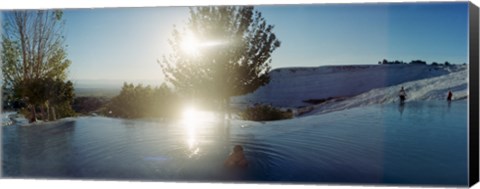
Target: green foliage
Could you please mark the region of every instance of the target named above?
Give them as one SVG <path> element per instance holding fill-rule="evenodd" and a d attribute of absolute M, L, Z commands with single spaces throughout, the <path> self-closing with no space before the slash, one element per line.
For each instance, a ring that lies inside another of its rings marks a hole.
<path fill-rule="evenodd" d="M 59 118 L 75 116 L 75 111 L 73 111 L 72 107 L 75 96 L 73 84 L 71 81 L 63 82 L 61 80 L 58 80 L 54 81 L 54 90 L 57 92 L 53 92 L 53 95 L 57 95 L 55 96 L 50 98 L 50 100 L 54 107 L 56 107 L 58 111 L 57 118 Z"/>
<path fill-rule="evenodd" d="M 20 51 L 18 43 L 11 40 L 2 35 L 2 63 L 3 89 L 11 89 L 14 82 L 16 80 L 18 81 L 21 77 L 21 73 L 19 73 L 19 70 L 22 70 L 22 65 L 19 58 L 17 57 L 20 57 Z"/>
<path fill-rule="evenodd" d="M 62 103 L 55 106 L 57 108 L 53 109 L 56 111 L 56 118 L 58 119 L 67 117 L 71 117 L 76 116 L 76 113 L 72 108 L 71 104 L 66 103 Z M 51 118 L 53 114 L 50 114 L 50 116 Z M 53 119 L 52 117 L 51 119 Z"/>
<path fill-rule="evenodd" d="M 30 108 L 35 109 L 31 112 L 24 115 L 34 120 L 40 118 L 45 121 L 50 120 L 54 120 L 60 118 L 73 116 L 76 114 L 71 107 L 74 97 L 74 92 L 73 83 L 69 81 L 65 82 L 59 79 L 43 78 L 39 78 L 39 79 L 22 81 L 17 85 L 14 86 L 14 95 L 17 99 L 21 96 L 25 95 L 30 107 L 27 106 L 22 108 Z M 38 110 L 40 110 L 41 114 L 33 113 Z"/>
<path fill-rule="evenodd" d="M 291 110 L 283 111 L 277 108 L 273 107 L 269 105 L 256 105 L 252 107 L 248 107 L 244 112 L 240 113 L 240 115 L 243 119 L 247 120 L 260 121 L 269 121 L 286 119 L 290 119 L 294 116 Z"/>
<path fill-rule="evenodd" d="M 108 99 L 104 97 L 84 96 L 82 97 L 76 97 L 72 105 L 73 110 L 78 113 L 83 114 L 87 114 L 97 112 L 101 109 L 105 107 L 108 101 Z"/>
<path fill-rule="evenodd" d="M 274 25 L 268 25 L 260 13 L 250 6 L 233 7 L 229 6 L 210 6 L 190 8 L 190 17 L 186 28 L 181 31 L 175 28 L 169 43 L 173 50 L 172 54 L 164 56 L 160 64 L 167 81 L 179 91 L 192 97 L 207 99 L 218 102 L 226 108 L 230 97 L 250 93 L 269 82 L 269 77 L 271 54 L 276 48 L 280 47 L 280 43 L 273 31 Z M 195 53 L 186 52 L 181 46 L 192 36 L 198 44 L 194 45 Z"/>
<path fill-rule="evenodd" d="M 28 109 L 30 113 L 28 113 L 31 121 L 38 119 L 37 110 L 41 110 L 41 119 L 46 120 L 54 119 L 61 117 L 73 115 L 71 107 L 70 107 L 73 100 L 73 84 L 69 81 L 65 83 L 67 70 L 71 63 L 68 59 L 64 45 L 62 11 L 58 10 L 16 10 L 5 14 L 2 36 L 2 70 L 3 76 L 2 89 L 5 93 L 6 97 L 2 99 L 10 108 L 23 109 Z"/>
<path fill-rule="evenodd" d="M 150 86 L 136 85 L 124 83 L 121 91 L 119 95 L 114 97 L 107 106 L 104 113 L 109 116 L 127 118 L 161 117 L 174 117 L 178 112 L 178 98 L 165 84 L 159 87 L 153 88 L 153 90 Z"/>

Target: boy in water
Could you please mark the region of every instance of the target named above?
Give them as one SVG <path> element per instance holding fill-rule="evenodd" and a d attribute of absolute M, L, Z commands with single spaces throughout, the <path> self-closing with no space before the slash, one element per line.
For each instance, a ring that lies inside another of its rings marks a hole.
<path fill-rule="evenodd" d="M 243 147 L 239 145 L 235 145 L 235 146 L 233 149 L 233 153 L 225 160 L 224 165 L 228 167 L 239 167 L 243 168 L 248 166 L 248 163 L 243 152 Z"/>

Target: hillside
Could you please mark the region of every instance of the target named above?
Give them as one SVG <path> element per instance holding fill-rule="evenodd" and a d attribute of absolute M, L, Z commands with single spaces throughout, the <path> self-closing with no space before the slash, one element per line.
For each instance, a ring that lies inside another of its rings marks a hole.
<path fill-rule="evenodd" d="M 413 92 L 408 99 L 422 99 L 443 98 L 444 92 L 450 90 L 466 91 L 467 73 L 467 65 L 439 66 L 402 64 L 400 65 L 370 65 L 348 66 L 327 66 L 311 68 L 283 68 L 270 71 L 271 79 L 269 84 L 260 88 L 253 93 L 243 96 L 233 98 L 232 101 L 235 105 L 240 107 L 257 103 L 269 104 L 280 107 L 289 108 L 296 108 L 315 105 L 323 101 L 322 106 L 326 103 L 341 100 L 353 103 L 349 106 L 360 103 L 372 103 L 387 102 L 395 100 L 395 93 L 400 89 L 401 85 L 405 85 L 409 91 Z M 352 98 L 362 98 L 362 101 L 351 102 Z M 421 80 L 430 78 L 433 80 L 426 80 L 419 83 L 417 82 L 409 83 L 409 82 Z M 372 100 L 364 102 L 365 98 Z M 390 95 L 392 99 L 384 97 Z M 433 79 L 440 76 L 444 76 L 436 79 Z M 374 89 L 379 89 L 376 91 L 371 91 Z M 391 87 L 382 91 L 387 87 Z"/>
<path fill-rule="evenodd" d="M 447 93 L 451 90 L 454 95 L 452 100 L 468 99 L 468 86 L 467 81 L 468 70 L 463 70 L 437 77 L 408 82 L 384 88 L 373 89 L 369 91 L 353 97 L 341 100 L 332 100 L 321 104 L 308 107 L 310 112 L 303 115 L 321 114 L 355 107 L 371 105 L 372 104 L 381 104 L 398 102 L 398 95 L 399 89 L 403 86 L 407 92 L 407 101 L 424 100 L 446 100 Z"/>

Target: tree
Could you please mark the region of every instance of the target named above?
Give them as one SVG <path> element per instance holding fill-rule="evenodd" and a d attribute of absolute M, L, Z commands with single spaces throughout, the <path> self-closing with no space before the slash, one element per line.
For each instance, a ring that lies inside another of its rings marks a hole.
<path fill-rule="evenodd" d="M 271 53 L 282 44 L 273 32 L 274 25 L 268 25 L 260 12 L 255 10 L 252 6 L 233 7 L 229 6 L 211 7 L 199 7 L 190 9 L 190 16 L 185 29 L 179 31 L 175 26 L 169 43 L 174 51 L 159 62 L 168 83 L 174 86 L 176 90 L 193 98 L 198 98 L 215 102 L 222 106 L 224 110 L 228 110 L 230 97 L 250 93 L 269 82 L 269 75 L 271 59 Z"/>
<path fill-rule="evenodd" d="M 40 107 L 43 111 L 48 98 L 39 94 L 45 94 L 45 83 L 40 82 L 50 80 L 58 80 L 62 81 L 66 79 L 66 71 L 71 63 L 66 57 L 63 32 L 64 21 L 62 19 L 63 12 L 58 10 L 23 10 L 8 12 L 5 15 L 2 37 L 2 69 L 4 81 L 2 87 L 5 91 L 10 92 L 11 99 L 21 101 L 31 113 L 31 122 L 37 118 L 36 109 Z M 42 112 L 42 117 L 47 116 Z"/>

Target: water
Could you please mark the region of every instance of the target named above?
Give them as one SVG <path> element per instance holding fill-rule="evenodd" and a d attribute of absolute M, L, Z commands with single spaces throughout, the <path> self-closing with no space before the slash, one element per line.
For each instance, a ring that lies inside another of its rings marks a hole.
<path fill-rule="evenodd" d="M 265 123 L 242 121 L 232 121 L 229 127 L 213 120 L 202 120 L 171 122 L 112 119 L 101 117 L 85 117 L 64 120 L 58 123 L 34 126 L 7 126 L 2 128 L 3 158 L 2 162 L 3 176 L 14 177 L 96 179 L 111 179 L 181 181 L 287 182 L 316 183 L 371 183 L 427 185 L 467 185 L 467 101 L 452 102 L 449 106 L 446 102 L 428 101 L 430 102 L 409 102 L 403 107 L 393 104 L 363 107 L 320 115 Z M 235 144 L 243 145 L 250 166 L 244 170 L 233 170 L 222 167 L 223 162 Z"/>
<path fill-rule="evenodd" d="M 1 117 L 1 125 L 4 126 L 8 126 L 13 124 L 13 122 L 10 118 L 10 116 L 15 114 L 15 112 L 2 112 Z"/>

